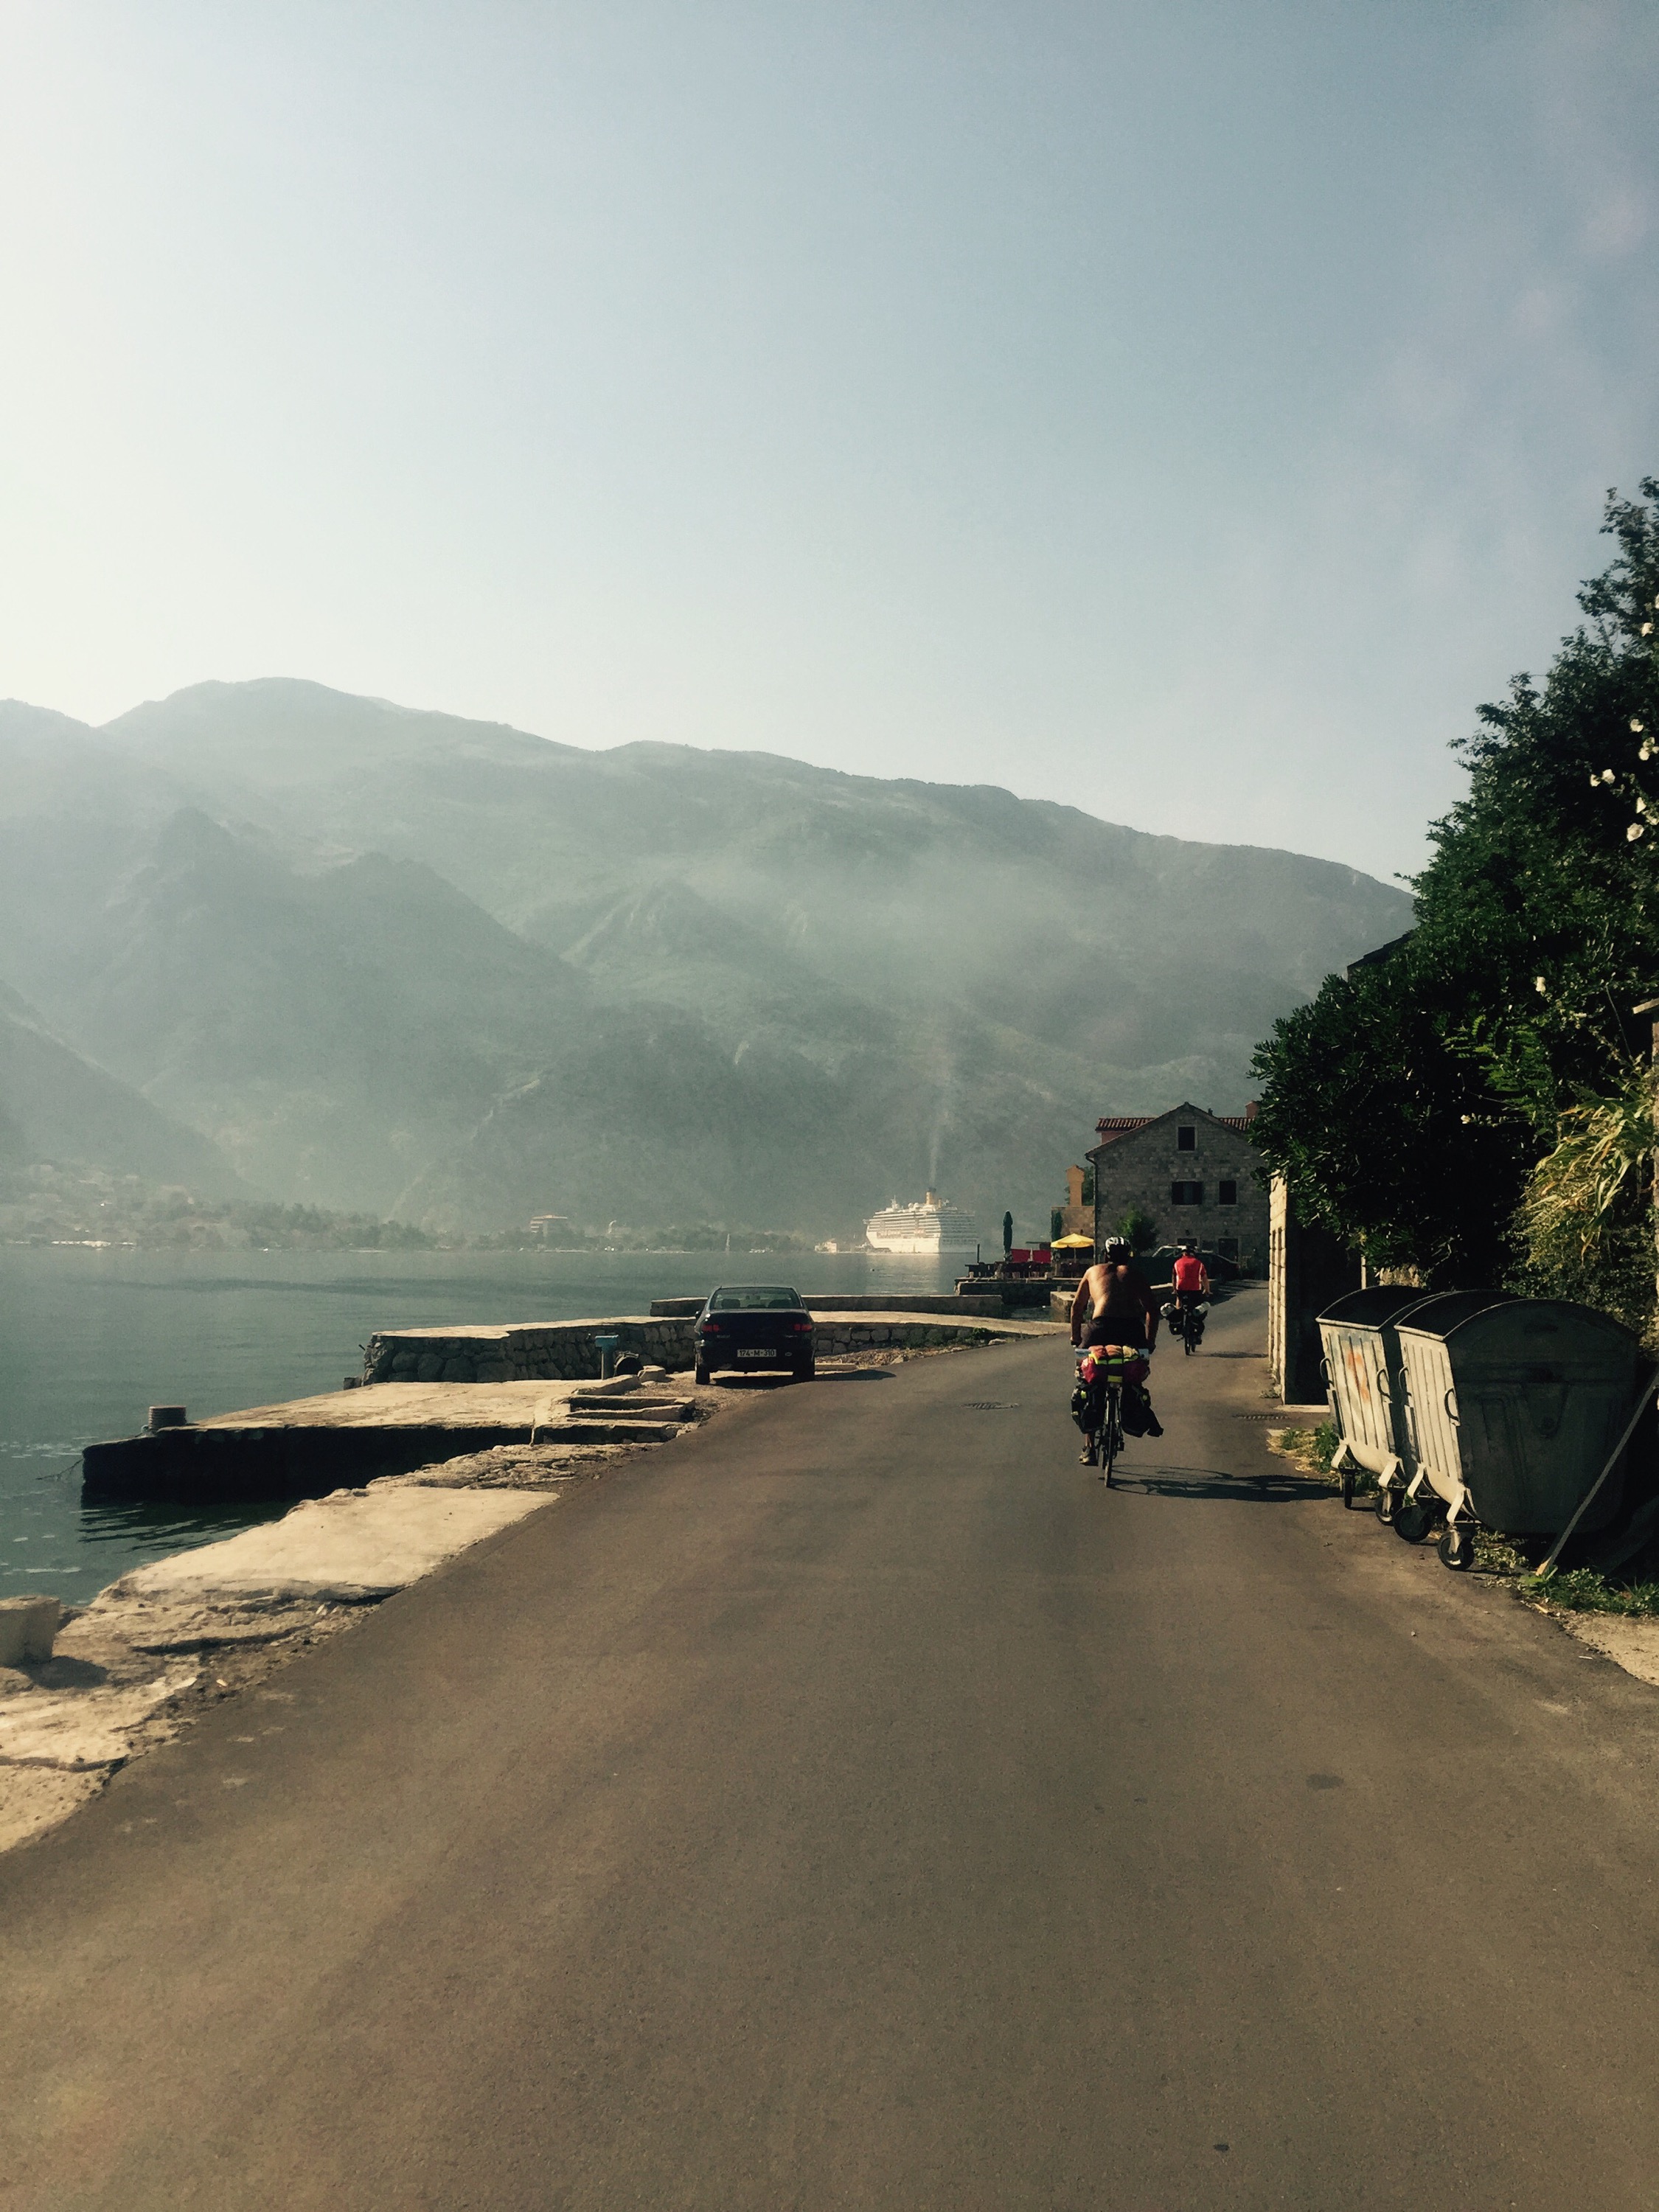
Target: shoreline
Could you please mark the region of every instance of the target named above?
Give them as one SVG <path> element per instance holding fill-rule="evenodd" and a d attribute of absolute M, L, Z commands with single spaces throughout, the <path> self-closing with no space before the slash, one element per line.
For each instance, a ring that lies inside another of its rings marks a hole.
<path fill-rule="evenodd" d="M 152 1402 L 186 1402 L 193 1419 L 334 1390 L 361 1364 L 361 1345 L 383 1327 L 641 1314 L 659 1297 L 706 1292 L 714 1277 L 709 1257 L 548 1256 L 532 1252 L 221 1252 L 16 1248 L 0 1252 L 0 1296 L 13 1320 L 0 1394 L 0 1595 L 47 1591 L 82 1605 L 128 1566 L 244 1524 L 243 1513 L 221 1526 L 210 1513 L 83 1505 L 77 1462 L 85 1445 L 133 1434 Z M 950 1291 L 934 1269 L 830 1255 L 800 1272 L 828 1295 L 888 1289 L 893 1297 Z M 363 1480 L 342 1470 L 324 1488 Z M 745 1279 L 766 1262 L 732 1262 Z"/>
<path fill-rule="evenodd" d="M 659 1367 L 614 1396 L 605 1385 L 606 1412 L 673 1414 L 642 1421 L 627 1442 L 557 1441 L 561 1419 L 544 1421 L 532 1439 L 489 1444 L 295 1503 L 281 1516 L 125 1571 L 83 1606 L 66 1609 L 50 1659 L 0 1668 L 0 1852 L 45 1834 L 100 1792 L 120 1768 L 177 1735 L 213 1705 L 259 1686 L 299 1653 L 348 1631 L 391 1598 L 587 1482 L 717 1418 L 737 1418 L 778 1386 L 771 1376 L 731 1378 L 688 1398 Z M 953 1339 L 929 1343 L 867 1342 L 820 1354 L 825 1374 L 969 1351 L 1016 1335 L 1060 1334 L 1054 1322 L 930 1326 L 892 1316 L 885 1328 Z M 589 1383 L 550 1380 L 538 1387 L 549 1413 L 597 1395 Z M 356 1389 L 337 1400 L 349 1408 L 365 1394 Z M 457 1386 L 483 1394 L 490 1384 Z"/>

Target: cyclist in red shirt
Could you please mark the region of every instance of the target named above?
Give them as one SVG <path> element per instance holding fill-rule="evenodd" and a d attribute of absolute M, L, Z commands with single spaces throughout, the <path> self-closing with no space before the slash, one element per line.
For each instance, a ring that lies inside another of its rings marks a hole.
<path fill-rule="evenodd" d="M 1211 1287 L 1207 1270 L 1198 1255 L 1194 1243 L 1189 1239 L 1183 1246 L 1181 1254 L 1175 1262 L 1173 1273 L 1174 1287 L 1178 1294 L 1207 1298 Z"/>
<path fill-rule="evenodd" d="M 1199 1256 L 1194 1241 L 1187 1241 L 1173 1267 L 1174 1312 L 1172 1318 L 1177 1331 L 1185 1336 L 1188 1310 L 1210 1297 L 1211 1285 L 1206 1268 Z M 1201 1332 L 1201 1316 L 1194 1316 L 1196 1332 Z"/>

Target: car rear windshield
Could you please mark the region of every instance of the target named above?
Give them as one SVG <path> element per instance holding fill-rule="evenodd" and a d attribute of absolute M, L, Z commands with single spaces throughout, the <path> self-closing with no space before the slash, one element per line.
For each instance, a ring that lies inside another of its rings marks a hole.
<path fill-rule="evenodd" d="M 709 1310 L 719 1312 L 780 1310 L 799 1308 L 801 1302 L 796 1291 L 790 1287 L 759 1285 L 718 1289 L 711 1295 Z"/>

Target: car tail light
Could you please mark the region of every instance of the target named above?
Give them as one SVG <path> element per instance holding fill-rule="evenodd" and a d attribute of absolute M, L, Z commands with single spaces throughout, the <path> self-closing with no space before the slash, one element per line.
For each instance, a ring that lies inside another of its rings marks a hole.
<path fill-rule="evenodd" d="M 804 1333 L 811 1331 L 814 1326 L 811 1318 L 793 1322 L 789 1325 L 794 1333 Z"/>
<path fill-rule="evenodd" d="M 704 1336 L 715 1336 L 724 1333 L 723 1324 L 712 1321 L 706 1321 L 702 1324 L 700 1333 Z"/>

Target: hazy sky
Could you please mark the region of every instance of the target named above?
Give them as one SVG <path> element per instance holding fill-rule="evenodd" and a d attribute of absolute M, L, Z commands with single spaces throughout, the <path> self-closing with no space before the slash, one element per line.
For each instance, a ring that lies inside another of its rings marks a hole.
<path fill-rule="evenodd" d="M 0 690 L 96 720 L 201 678 L 291 674 L 599 746 L 643 738 L 770 750 L 864 772 L 1000 783 L 1158 830 L 1297 847 L 1387 873 L 1419 862 L 1423 825 L 1458 788 L 1447 744 L 1518 667 L 1540 668 L 1571 619 L 1574 582 L 1602 562 L 1601 495 L 1659 466 L 1659 6 L 1430 0 L 1001 4 L 687 4 L 0 0 Z"/>

